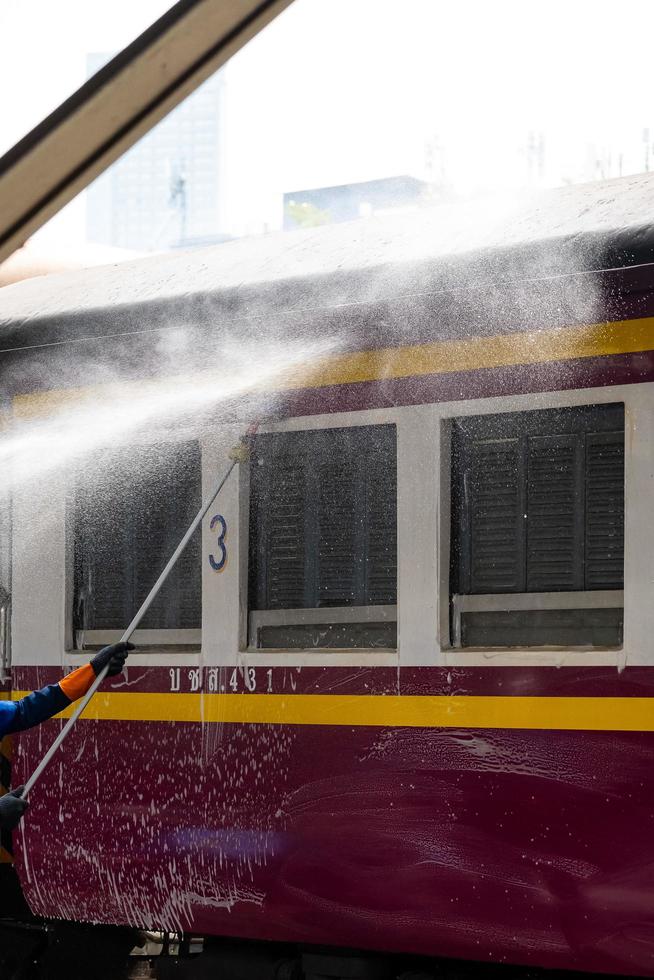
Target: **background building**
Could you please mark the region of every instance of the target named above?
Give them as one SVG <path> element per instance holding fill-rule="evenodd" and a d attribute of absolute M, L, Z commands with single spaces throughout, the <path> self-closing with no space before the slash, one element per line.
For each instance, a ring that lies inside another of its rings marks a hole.
<path fill-rule="evenodd" d="M 153 251 L 213 243 L 224 240 L 224 210 L 222 206 L 224 131 L 224 85 L 222 73 L 217 73 L 127 153 L 89 188 L 87 196 L 87 235 L 88 241 L 144 251 Z M 109 59 L 109 54 L 94 54 L 88 56 L 88 71 L 91 75 Z"/>
<path fill-rule="evenodd" d="M 306 227 L 329 223 L 346 221 L 382 213 L 392 210 L 417 208 L 426 202 L 430 188 L 426 182 L 410 176 L 403 175 L 328 187 L 322 187 L 289 192 L 284 194 L 284 228 Z"/>

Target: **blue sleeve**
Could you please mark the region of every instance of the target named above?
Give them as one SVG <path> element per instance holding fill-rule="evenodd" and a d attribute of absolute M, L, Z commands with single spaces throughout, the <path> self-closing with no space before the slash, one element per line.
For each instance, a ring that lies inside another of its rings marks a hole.
<path fill-rule="evenodd" d="M 0 701 L 0 737 L 9 734 L 29 729 L 50 718 L 69 706 L 71 702 L 61 689 L 59 684 L 53 684 L 32 693 L 17 701 Z"/>

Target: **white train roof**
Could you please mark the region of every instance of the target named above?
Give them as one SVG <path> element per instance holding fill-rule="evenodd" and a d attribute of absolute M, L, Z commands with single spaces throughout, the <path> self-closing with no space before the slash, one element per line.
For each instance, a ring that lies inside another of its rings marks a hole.
<path fill-rule="evenodd" d="M 373 275 L 375 299 L 390 295 L 391 287 L 386 275 L 389 268 L 410 269 L 461 265 L 467 258 L 562 242 L 574 247 L 568 251 L 568 263 L 576 248 L 581 254 L 588 244 L 616 240 L 650 245 L 654 204 L 654 173 L 575 186 L 508 198 L 478 199 L 345 223 L 239 240 L 193 251 L 158 254 L 123 263 L 48 275 L 0 289 L 0 325 L 6 327 L 98 311 L 217 293 L 251 291 L 258 287 L 352 275 L 369 283 Z"/>

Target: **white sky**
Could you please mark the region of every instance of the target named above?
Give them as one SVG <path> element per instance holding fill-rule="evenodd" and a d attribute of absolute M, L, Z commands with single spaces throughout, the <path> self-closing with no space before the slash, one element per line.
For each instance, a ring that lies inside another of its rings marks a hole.
<path fill-rule="evenodd" d="M 135 38 L 173 3 L 161 0 L 48 0 L 0 0 L 0 143 L 0 153 L 4 152 L 83 83 L 87 78 L 86 55 L 90 51 L 118 50 Z"/>
<path fill-rule="evenodd" d="M 529 130 L 544 132 L 546 143 L 546 183 L 591 177 L 593 161 L 603 159 L 607 176 L 617 175 L 620 152 L 624 173 L 644 169 L 643 129 L 649 126 L 654 140 L 654 103 L 651 76 L 651 39 L 654 32 L 653 0 L 439 0 L 295 0 L 294 4 L 232 61 L 227 70 L 228 116 L 227 145 L 229 193 L 235 209 L 253 218 L 274 209 L 283 191 L 405 173 L 423 175 L 426 143 L 435 140 L 446 147 L 444 162 L 449 179 L 459 192 L 523 186 L 527 171 L 526 147 Z M 119 49 L 171 4 L 164 0 L 0 0 L 0 153 L 86 78 L 86 53 Z"/>

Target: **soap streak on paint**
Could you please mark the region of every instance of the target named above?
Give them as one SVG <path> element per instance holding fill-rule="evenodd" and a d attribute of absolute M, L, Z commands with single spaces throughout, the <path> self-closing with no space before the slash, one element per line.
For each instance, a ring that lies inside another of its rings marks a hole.
<path fill-rule="evenodd" d="M 154 751 L 144 730 L 136 738 L 116 727 L 112 754 L 115 764 L 105 780 L 96 779 L 92 795 L 104 813 L 111 813 L 112 833 L 98 842 L 80 801 L 95 770 L 94 752 L 107 745 L 106 723 L 87 721 L 83 731 L 73 733 L 73 752 L 86 742 L 84 754 L 73 772 L 33 800 L 29 835 L 42 833 L 49 824 L 53 804 L 65 814 L 67 833 L 47 875 L 40 875 L 32 893 L 35 908 L 57 907 L 57 918 L 126 923 L 142 928 L 184 931 L 193 920 L 194 906 L 230 911 L 238 904 L 264 905 L 265 893 L 257 883 L 258 871 L 271 861 L 283 863 L 287 842 L 286 819 L 289 769 L 297 732 L 271 725 L 229 727 L 228 738 L 206 738 L 217 726 L 200 726 L 190 746 L 186 726 L 171 728 Z M 18 765 L 30 765 L 35 746 L 27 738 L 18 743 Z M 65 868 L 82 866 L 89 889 L 82 895 Z M 121 760 L 127 765 L 134 749 L 143 764 L 128 777 Z M 164 779 L 160 766 L 162 754 L 174 762 L 174 774 Z M 154 797 L 164 790 L 168 802 L 155 804 Z M 26 869 L 29 878 L 29 845 L 24 849 Z M 274 777 L 275 793 L 270 793 L 270 779 Z"/>
<path fill-rule="evenodd" d="M 284 796 L 295 733 L 266 726 L 232 729 L 225 739 L 222 725 L 201 725 L 191 747 L 184 726 L 171 726 L 164 743 L 153 744 L 145 731 L 140 739 L 139 768 L 133 771 L 134 746 L 126 729 L 119 725 L 112 744 L 112 766 L 103 769 L 109 735 L 106 724 L 87 721 L 69 737 L 73 769 L 59 765 L 58 778 L 45 785 L 31 804 L 29 826 L 21 827 L 22 866 L 34 909 L 54 909 L 59 919 L 129 923 L 137 927 L 183 931 L 192 921 L 194 905 L 230 910 L 240 903 L 262 905 L 266 894 L 256 885 L 257 869 L 278 858 L 284 841 Z M 18 493 L 25 491 L 31 481 L 69 479 L 71 463 L 78 477 L 85 469 L 75 465 L 105 449 L 153 438 L 180 438 L 180 430 L 202 427 L 208 419 L 212 432 L 225 420 L 231 431 L 252 421 L 251 406 L 280 379 L 296 378 L 300 387 L 316 359 L 338 348 L 338 338 L 327 336 L 317 341 L 292 343 L 223 342 L 215 372 L 172 378 L 160 369 L 142 383 L 115 383 L 91 392 L 63 392 L 54 415 L 48 399 L 33 399 L 30 406 L 47 411 L 17 412 L 0 439 L 0 468 L 9 468 Z M 51 741 L 51 724 L 18 741 L 16 770 L 32 769 Z M 35 839 L 51 834 L 54 813 L 60 844 L 48 874 L 34 873 L 30 858 Z M 164 800 L 154 801 L 150 782 L 157 779 L 160 754 L 169 755 L 171 765 Z M 110 815 L 112 846 L 99 844 L 91 826 L 102 814 Z M 80 866 L 91 891 L 83 896 L 66 869 Z M 184 804 L 201 791 L 201 807 Z M 275 780 L 276 793 L 269 798 L 270 778 Z M 53 376 L 50 390 L 58 389 Z"/>

